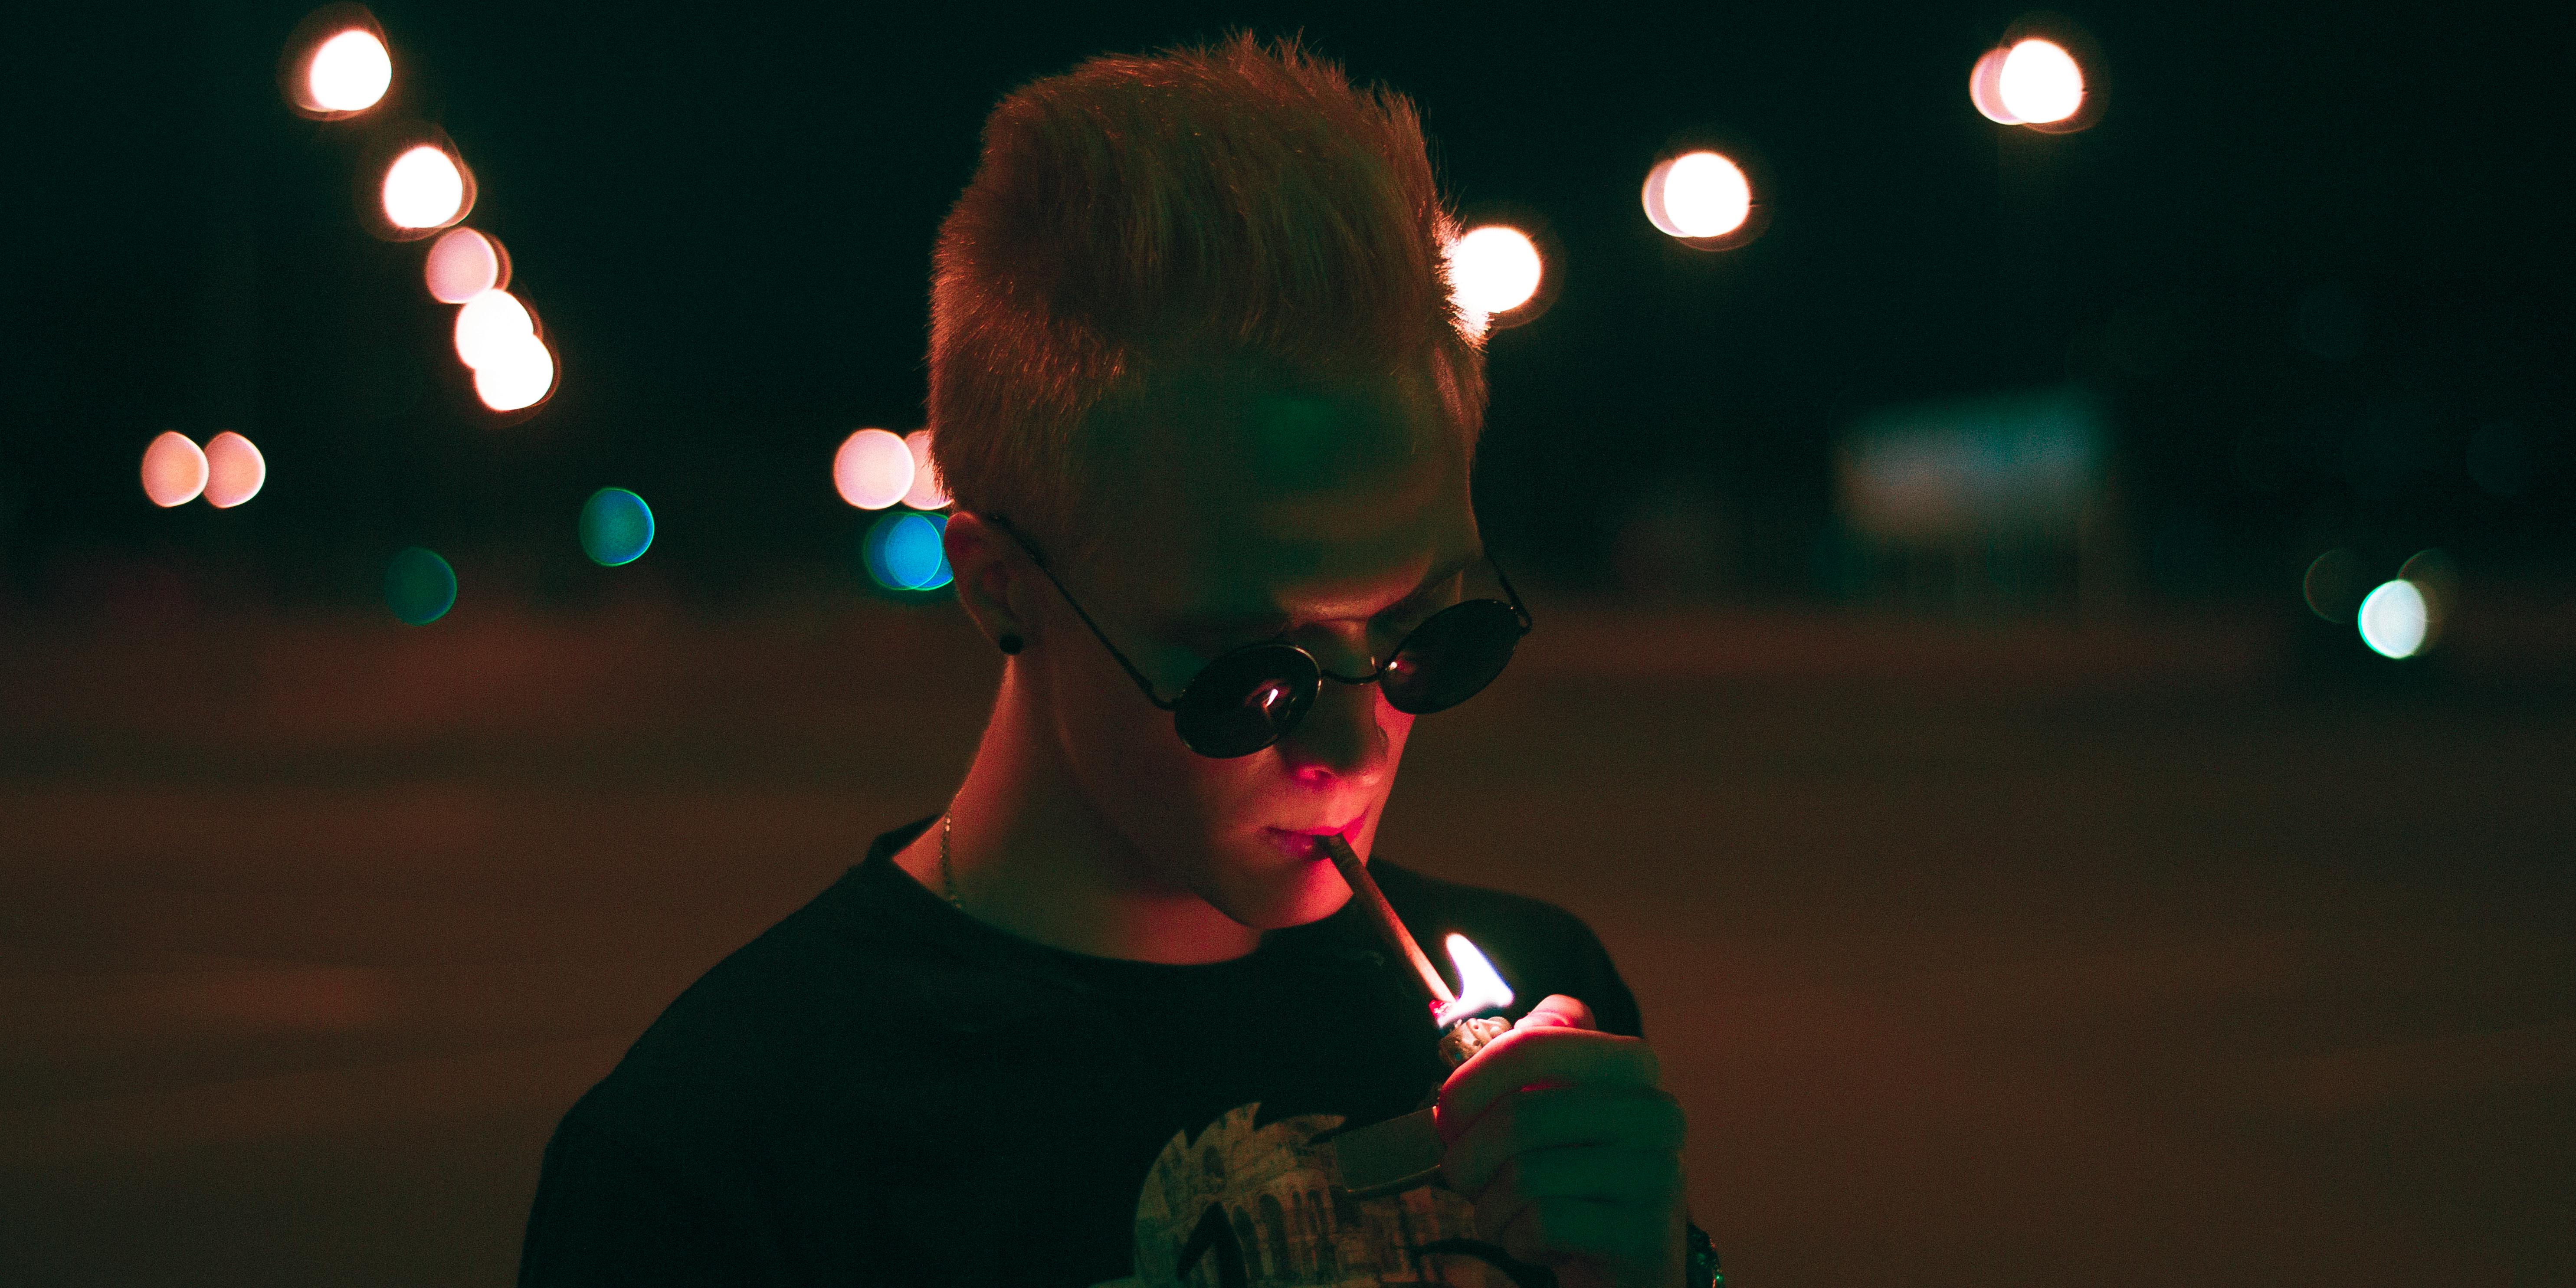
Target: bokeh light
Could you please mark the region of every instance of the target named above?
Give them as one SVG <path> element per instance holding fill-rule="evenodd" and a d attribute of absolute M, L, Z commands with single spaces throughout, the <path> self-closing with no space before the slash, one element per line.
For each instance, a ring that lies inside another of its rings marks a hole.
<path fill-rule="evenodd" d="M 391 84 L 392 68 L 389 54 L 381 39 L 372 31 L 360 28 L 344 30 L 319 45 L 305 71 L 305 91 L 310 107 L 328 113 L 349 114 L 365 110 L 380 101 Z"/>
<path fill-rule="evenodd" d="M 2325 552 L 2312 561 L 2302 579 L 2303 598 L 2314 614 L 2328 622 L 2343 622 L 2352 618 L 2367 583 L 2362 561 L 2353 550 L 2337 548 Z"/>
<path fill-rule="evenodd" d="M 2402 578 L 2383 583 L 2362 600 L 2356 622 L 2362 639 L 2374 651 L 2393 660 L 2414 656 L 2426 645 L 2429 622 L 2426 600 L 2417 585 Z"/>
<path fill-rule="evenodd" d="M 655 526 L 650 508 L 635 492 L 611 487 L 598 490 L 585 503 L 579 515 L 578 531 L 582 548 L 593 561 L 604 566 L 619 566 L 633 562 L 646 552 L 654 538 Z"/>
<path fill-rule="evenodd" d="M 852 433 L 837 450 L 833 465 L 834 485 L 840 496 L 851 506 L 871 510 L 885 509 L 903 500 L 914 486 L 915 456 L 903 438 L 883 429 L 867 428 Z"/>
<path fill-rule="evenodd" d="M 1741 228 L 1751 214 L 1752 192 L 1744 171 L 1729 158 L 1714 151 L 1696 151 L 1665 161 L 1651 171 L 1643 190 L 1643 203 L 1650 221 L 1661 231 L 1677 239 L 1720 238 Z"/>
<path fill-rule="evenodd" d="M 553 352 L 534 335 L 519 335 L 501 342 L 483 353 L 484 362 L 475 368 L 475 387 L 479 399 L 493 412 L 507 412 L 525 409 L 547 398 L 556 384 L 557 366 Z"/>
<path fill-rule="evenodd" d="M 1996 79 L 1996 90 L 2002 109 L 2023 124 L 2046 124 L 2068 120 L 2082 107 L 2085 93 L 2084 75 L 2072 55 L 2062 46 L 2047 39 L 2027 38 L 2012 45 L 2001 60 Z"/>
<path fill-rule="evenodd" d="M 949 585 L 954 575 L 944 553 L 945 516 L 905 510 L 883 515 L 873 523 L 862 543 L 863 561 L 872 579 L 887 589 L 905 591 L 933 591 Z"/>
<path fill-rule="evenodd" d="M 443 304 L 467 304 L 486 291 L 498 289 L 507 285 L 507 256 L 497 242 L 475 229 L 459 227 L 442 234 L 430 249 L 424 263 L 425 282 L 432 297 Z"/>
<path fill-rule="evenodd" d="M 490 289 L 470 297 L 459 311 L 453 327 L 454 347 L 463 364 L 477 370 L 502 359 L 518 341 L 535 336 L 535 319 L 523 303 L 506 290 Z"/>
<path fill-rule="evenodd" d="M 2410 557 L 2398 568 L 2398 577 L 2416 588 L 2425 604 L 2425 634 L 2417 649 L 2418 653 L 2431 649 L 2440 639 L 2446 625 L 2459 608 L 2460 580 L 2458 567 L 2446 551 L 2430 547 Z"/>
<path fill-rule="evenodd" d="M 399 230 L 425 230 L 441 227 L 463 216 L 467 205 L 466 177 L 454 158 L 435 144 L 418 144 L 401 153 L 386 169 L 382 187 L 382 204 L 385 217 Z"/>
<path fill-rule="evenodd" d="M 2000 83 L 2001 70 L 2010 48 L 2000 45 L 1986 51 L 1973 66 L 1970 78 L 1970 97 L 1977 111 L 1991 121 L 2006 125 L 2022 124 L 2021 118 L 2011 112 L 2004 103 Z"/>
<path fill-rule="evenodd" d="M 204 453 L 208 471 L 203 496 L 212 507 L 230 508 L 250 500 L 260 492 L 265 482 L 265 457 L 252 442 L 237 432 L 224 431 L 205 444 Z"/>
<path fill-rule="evenodd" d="M 1500 223 L 1473 228 L 1462 235 L 1448 248 L 1448 268 L 1452 293 L 1463 312 L 1482 319 L 1507 312 L 1529 302 L 1540 286 L 1543 273 L 1542 259 L 1532 239 L 1521 230 Z"/>
<path fill-rule="evenodd" d="M 1515 994 L 1478 948 L 1464 935 L 1453 932 L 1444 937 L 1444 945 L 1458 979 L 1454 1000 L 1437 1011 L 1437 1023 L 1445 1025 L 1486 1010 L 1509 1007 Z"/>
<path fill-rule="evenodd" d="M 174 430 L 156 436 L 146 448 L 141 465 L 141 483 L 146 495 L 157 507 L 168 508 L 178 506 L 196 498 L 206 487 L 209 470 L 207 457 L 195 442 Z"/>
<path fill-rule="evenodd" d="M 405 624 L 419 626 L 437 621 L 453 607 L 459 586 L 451 565 L 435 552 L 416 546 L 400 550 L 389 563 L 385 584 L 385 599 L 390 610 Z"/>
<path fill-rule="evenodd" d="M 921 428 L 904 436 L 904 441 L 913 458 L 914 468 L 912 485 L 901 499 L 902 504 L 913 509 L 927 511 L 945 509 L 952 501 L 942 489 L 930 452 L 932 430 Z"/>

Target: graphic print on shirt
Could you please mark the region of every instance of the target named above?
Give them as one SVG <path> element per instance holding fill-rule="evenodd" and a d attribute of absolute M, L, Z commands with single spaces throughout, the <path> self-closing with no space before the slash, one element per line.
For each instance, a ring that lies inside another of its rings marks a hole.
<path fill-rule="evenodd" d="M 1316 1138 L 1342 1124 L 1342 1115 L 1310 1114 L 1256 1126 L 1258 1103 L 1237 1106 L 1191 1140 L 1176 1132 L 1147 1173 L 1135 1211 L 1133 1276 L 1094 1288 L 1171 1288 L 1178 1285 L 1235 1288 L 1276 1285 L 1342 1286 L 1444 1284 L 1489 1288 L 1516 1288 L 1509 1257 L 1476 1237 L 1471 1202 L 1443 1186 L 1425 1186 L 1394 1195 L 1356 1201 L 1338 1189 L 1331 1144 Z"/>

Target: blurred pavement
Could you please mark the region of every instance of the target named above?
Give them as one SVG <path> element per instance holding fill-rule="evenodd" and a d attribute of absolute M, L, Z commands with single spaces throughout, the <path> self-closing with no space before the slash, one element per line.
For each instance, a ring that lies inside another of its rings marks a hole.
<path fill-rule="evenodd" d="M 1693 1203 L 1742 1285 L 2531 1285 L 2576 1283 L 2576 677 L 2564 672 L 2565 617 L 2458 649 L 2422 684 L 2379 685 L 2296 670 L 2286 625 L 2231 618 L 2085 629 L 1566 609 L 1545 604 L 1521 664 L 1488 695 L 1419 729 L 1379 845 L 1400 863 L 1556 900 L 1587 918 L 1621 964 L 1690 1117 Z M 972 750 L 997 664 L 952 611 L 872 606 L 714 622 L 637 604 L 593 616 L 515 615 L 483 605 L 417 631 L 372 618 L 178 621 L 108 632 L 5 623 L 0 694 L 0 1284 L 377 1285 L 506 1283 L 545 1137 L 564 1108 L 695 974 L 827 885 L 879 831 L 933 811 Z"/>

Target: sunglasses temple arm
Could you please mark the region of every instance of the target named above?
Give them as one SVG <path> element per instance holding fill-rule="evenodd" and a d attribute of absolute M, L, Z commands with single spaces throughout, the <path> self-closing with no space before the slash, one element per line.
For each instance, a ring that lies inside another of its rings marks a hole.
<path fill-rule="evenodd" d="M 1179 704 L 1177 700 L 1165 701 L 1158 693 L 1151 682 L 1117 647 L 1087 613 L 1033 547 L 1007 519 L 997 514 L 992 516 L 998 526 L 1011 536 L 1079 618 L 1135 683 L 1153 705 L 1162 710 L 1175 710 Z"/>
<path fill-rule="evenodd" d="M 1509 598 L 1511 608 L 1519 620 L 1524 633 L 1533 627 L 1533 620 L 1520 597 L 1501 568 L 1498 562 L 1492 561 L 1489 554 L 1488 561 L 1492 567 L 1497 580 Z"/>

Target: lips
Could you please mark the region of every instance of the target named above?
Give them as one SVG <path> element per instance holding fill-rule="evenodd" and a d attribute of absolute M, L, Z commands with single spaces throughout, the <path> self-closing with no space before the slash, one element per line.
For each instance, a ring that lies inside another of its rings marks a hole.
<path fill-rule="evenodd" d="M 1313 857 L 1323 857 L 1313 839 L 1337 834 L 1347 841 L 1366 818 L 1364 814 L 1338 826 L 1329 825 L 1297 828 L 1268 827 L 1262 830 L 1281 844 L 1303 850 L 1313 850 Z"/>
<path fill-rule="evenodd" d="M 1361 818 L 1355 818 L 1338 826 L 1333 825 L 1293 828 L 1273 828 L 1268 830 L 1285 832 L 1289 834 L 1311 836 L 1342 835 L 1346 840 L 1360 823 Z"/>

